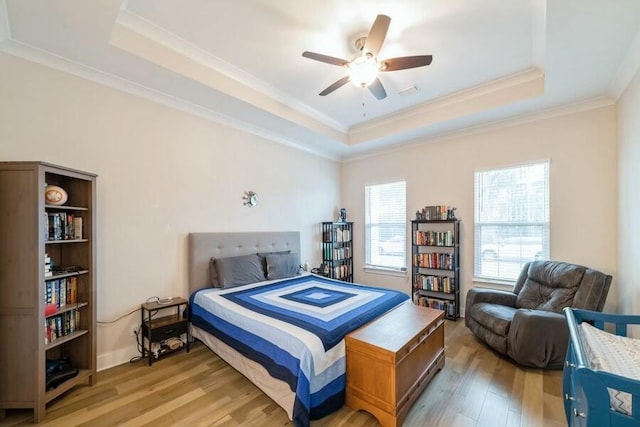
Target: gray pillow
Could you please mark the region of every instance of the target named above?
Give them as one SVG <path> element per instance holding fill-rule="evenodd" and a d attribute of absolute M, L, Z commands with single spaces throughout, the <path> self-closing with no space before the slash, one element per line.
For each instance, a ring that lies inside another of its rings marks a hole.
<path fill-rule="evenodd" d="M 266 280 L 265 278 L 260 258 L 255 254 L 241 256 L 215 259 L 215 266 L 217 273 L 219 283 L 221 288 L 227 288 Z"/>
<path fill-rule="evenodd" d="M 220 287 L 219 278 L 218 280 L 218 275 L 215 263 L 215 258 L 211 258 L 210 261 L 209 265 L 210 275 L 210 281 L 212 286 L 218 288 Z"/>
<path fill-rule="evenodd" d="M 292 252 L 289 250 L 285 250 L 283 251 L 263 252 L 258 252 L 257 254 L 258 256 L 261 260 L 265 276 L 266 278 L 267 272 L 267 264 L 266 257 L 269 255 L 274 255 L 289 254 Z"/>
<path fill-rule="evenodd" d="M 267 279 L 270 280 L 280 279 L 295 276 L 299 274 L 300 266 L 300 258 L 298 253 L 290 253 L 288 254 L 272 254 L 266 256 L 267 268 Z"/>

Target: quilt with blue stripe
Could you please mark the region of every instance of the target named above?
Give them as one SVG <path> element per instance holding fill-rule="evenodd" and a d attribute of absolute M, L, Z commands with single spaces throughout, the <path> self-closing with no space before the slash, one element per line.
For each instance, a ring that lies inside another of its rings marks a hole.
<path fill-rule="evenodd" d="M 311 419 L 318 419 L 340 408 L 344 404 L 345 376 L 346 366 L 344 336 L 408 299 L 406 294 L 392 290 L 347 283 L 312 275 L 305 275 L 279 281 L 263 282 L 226 289 L 201 289 L 191 296 L 191 323 L 213 335 L 245 356 L 263 365 L 272 377 L 285 381 L 296 395 L 293 411 L 293 421 L 296 426 L 308 426 Z"/>

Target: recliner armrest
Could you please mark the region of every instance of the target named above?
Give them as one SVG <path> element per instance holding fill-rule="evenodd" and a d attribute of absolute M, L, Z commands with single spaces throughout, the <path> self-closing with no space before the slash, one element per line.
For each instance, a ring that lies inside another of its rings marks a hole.
<path fill-rule="evenodd" d="M 568 326 L 564 315 L 558 313 L 539 310 L 519 309 L 515 313 L 510 326 L 508 337 L 508 350 L 509 356 L 519 363 L 527 366 L 556 369 L 562 368 L 567 349 L 569 338 Z"/>
<path fill-rule="evenodd" d="M 499 290 L 475 288 L 468 291 L 466 301 L 466 307 L 469 307 L 474 304 L 484 302 L 514 307 L 516 301 L 517 295 L 512 292 Z"/>

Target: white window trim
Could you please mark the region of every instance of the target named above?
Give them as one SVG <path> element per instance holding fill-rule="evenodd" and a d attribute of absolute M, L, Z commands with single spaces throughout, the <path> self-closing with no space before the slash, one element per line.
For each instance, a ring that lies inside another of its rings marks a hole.
<path fill-rule="evenodd" d="M 363 267 L 363 271 L 368 273 L 379 274 L 401 277 L 406 277 L 409 270 L 406 264 L 408 262 L 410 255 L 405 245 L 405 265 L 401 267 L 392 267 L 370 264 L 366 264 L 366 252 L 364 255 L 365 264 Z M 404 182 L 405 186 L 405 215 L 407 215 L 407 201 L 408 187 L 409 185 L 405 177 L 398 177 L 398 178 L 364 184 L 365 204 L 366 202 L 366 188 L 369 187 L 382 185 L 399 182 Z M 366 250 L 366 232 L 367 227 L 366 218 L 365 219 L 364 224 L 365 230 L 364 235 L 365 243 L 365 252 Z M 405 243 L 407 239 L 406 228 L 408 221 L 405 217 Z M 365 207 L 365 213 L 367 208 Z"/>
<path fill-rule="evenodd" d="M 473 174 L 475 178 L 476 173 L 502 169 L 506 169 L 531 165 L 548 162 L 549 196 L 549 219 L 548 223 L 549 231 L 549 255 L 551 258 L 551 190 L 551 172 L 552 158 L 541 158 L 541 159 L 503 164 L 499 166 L 490 166 L 479 168 L 475 168 Z M 474 287 L 495 289 L 500 290 L 512 290 L 515 286 L 517 280 L 504 280 L 488 277 L 476 276 L 475 267 L 475 261 L 474 259 L 472 283 Z M 474 220 L 473 224 L 475 229 L 475 189 L 474 187 Z M 472 249 L 475 253 L 475 230 L 474 231 L 474 243 Z"/>
<path fill-rule="evenodd" d="M 362 270 L 367 273 L 386 275 L 390 276 L 403 277 L 407 277 L 408 271 L 406 267 L 404 269 L 400 269 L 385 267 L 370 265 L 365 265 Z"/>
<path fill-rule="evenodd" d="M 484 288 L 497 290 L 501 290 L 512 291 L 515 286 L 516 281 L 504 280 L 491 279 L 487 278 L 474 276 L 472 279 L 472 283 L 474 284 L 474 288 Z"/>
<path fill-rule="evenodd" d="M 478 172 L 484 172 L 497 170 L 504 169 L 509 169 L 513 168 L 518 167 L 528 166 L 537 164 L 547 162 L 551 165 L 551 158 L 543 158 L 541 159 L 533 160 L 521 162 L 502 164 L 499 166 L 490 166 L 479 168 L 474 168 L 474 175 Z"/>

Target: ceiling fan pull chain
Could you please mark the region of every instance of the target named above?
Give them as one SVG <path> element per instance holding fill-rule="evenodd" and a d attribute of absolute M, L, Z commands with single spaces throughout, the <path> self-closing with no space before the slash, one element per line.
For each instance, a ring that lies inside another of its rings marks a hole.
<path fill-rule="evenodd" d="M 366 99 L 366 86 L 364 85 L 362 85 L 362 101 L 363 113 L 363 117 L 366 117 L 366 107 L 365 103 Z"/>

